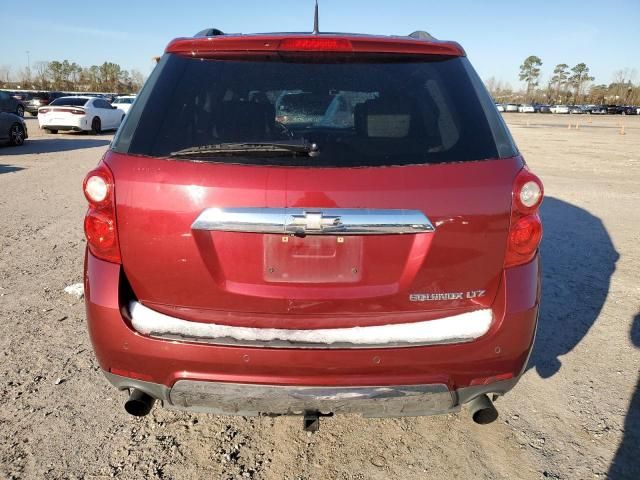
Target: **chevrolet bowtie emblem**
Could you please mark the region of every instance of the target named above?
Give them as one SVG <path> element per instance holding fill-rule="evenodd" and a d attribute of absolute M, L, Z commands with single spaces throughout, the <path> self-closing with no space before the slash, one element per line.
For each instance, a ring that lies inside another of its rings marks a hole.
<path fill-rule="evenodd" d="M 306 232 L 315 232 L 327 230 L 337 227 L 341 225 L 341 217 L 337 216 L 324 216 L 322 212 L 305 212 L 304 214 L 296 215 L 292 215 L 290 225 Z"/>

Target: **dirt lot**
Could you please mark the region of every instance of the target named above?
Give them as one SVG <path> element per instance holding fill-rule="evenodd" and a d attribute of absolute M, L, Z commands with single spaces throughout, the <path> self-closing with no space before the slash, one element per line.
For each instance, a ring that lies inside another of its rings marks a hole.
<path fill-rule="evenodd" d="M 301 430 L 301 418 L 238 418 L 183 414 L 157 408 L 146 419 L 132 419 L 122 408 L 124 396 L 108 386 L 93 357 L 85 327 L 83 301 L 63 292 L 64 287 L 81 281 L 84 242 L 81 225 L 85 207 L 80 188 L 82 178 L 106 149 L 111 135 L 42 135 L 34 119 L 27 119 L 32 137 L 23 148 L 0 147 L 0 316 L 3 326 L 0 338 L 0 478 L 58 479 L 135 478 L 183 479 L 210 478 L 302 479 L 313 478 L 426 478 L 539 479 L 640 478 L 640 276 L 640 193 L 640 117 L 601 117 L 507 114 L 506 118 L 529 164 L 544 179 L 547 196 L 543 209 L 545 227 L 543 304 L 535 351 L 522 381 L 511 394 L 497 402 L 500 420 L 486 427 L 475 425 L 465 413 L 440 417 L 373 420 L 345 416 L 323 420 L 320 432 L 310 436 Z M 620 135 L 620 122 L 624 122 L 625 135 Z"/>

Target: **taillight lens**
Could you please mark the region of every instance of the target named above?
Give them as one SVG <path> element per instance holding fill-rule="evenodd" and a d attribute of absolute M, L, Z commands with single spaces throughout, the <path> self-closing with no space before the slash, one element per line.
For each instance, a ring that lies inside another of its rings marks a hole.
<path fill-rule="evenodd" d="M 509 235 L 509 241 L 513 251 L 519 254 L 527 255 L 536 250 L 540 242 L 542 235 L 542 227 L 540 219 L 538 215 L 530 215 L 520 219 L 511 227 Z"/>
<path fill-rule="evenodd" d="M 71 112 L 72 114 L 79 115 L 84 115 L 86 111 L 77 109 L 72 109 Z"/>
<path fill-rule="evenodd" d="M 49 109 L 44 108 L 40 108 L 42 109 L 39 109 L 39 113 L 44 114 L 49 112 Z"/>
<path fill-rule="evenodd" d="M 537 212 L 543 198 L 544 192 L 543 186 L 539 178 L 531 172 L 525 167 L 518 175 L 514 183 L 514 208 L 524 214 Z"/>
<path fill-rule="evenodd" d="M 90 244 L 102 250 L 112 248 L 116 242 L 116 231 L 114 219 L 110 216 L 98 211 L 96 211 L 85 217 L 85 233 Z"/>
<path fill-rule="evenodd" d="M 511 218 L 505 260 L 505 267 L 520 265 L 528 262 L 535 256 L 541 240 L 543 231 L 541 222 L 538 212 L 543 199 L 544 190 L 541 181 L 525 167 L 516 177 L 514 184 Z"/>
<path fill-rule="evenodd" d="M 85 196 L 89 203 L 98 206 L 102 206 L 105 202 L 109 200 L 110 190 L 112 186 L 110 182 L 110 178 L 100 171 L 93 171 L 84 179 L 83 189 Z"/>
<path fill-rule="evenodd" d="M 102 162 L 98 168 L 88 173 L 83 183 L 83 192 L 89 204 L 89 208 L 85 217 L 84 228 L 90 252 L 98 258 L 114 263 L 121 263 L 120 249 L 119 249 L 115 208 L 115 191 L 113 177 L 110 169 Z"/>

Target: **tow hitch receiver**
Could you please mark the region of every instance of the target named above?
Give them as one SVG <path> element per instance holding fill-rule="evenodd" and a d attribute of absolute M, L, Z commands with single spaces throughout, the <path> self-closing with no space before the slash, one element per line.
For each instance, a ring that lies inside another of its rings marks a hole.
<path fill-rule="evenodd" d="M 315 432 L 319 430 L 321 417 L 332 417 L 333 413 L 326 414 L 316 411 L 305 411 L 303 418 L 303 429 L 308 432 Z"/>

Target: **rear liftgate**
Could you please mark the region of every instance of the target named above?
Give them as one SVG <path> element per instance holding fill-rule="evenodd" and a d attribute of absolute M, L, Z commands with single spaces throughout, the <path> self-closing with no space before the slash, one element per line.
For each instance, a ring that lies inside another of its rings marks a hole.
<path fill-rule="evenodd" d="M 210 208 L 203 211 L 192 225 L 193 230 L 221 231 L 234 232 L 289 235 L 303 238 L 308 235 L 378 235 L 428 233 L 434 231 L 434 227 L 422 212 L 411 210 L 326 209 L 276 208 Z M 305 410 L 303 417 L 303 430 L 311 432 L 318 431 L 321 416 L 332 416 L 317 410 Z M 356 253 L 347 250 L 347 255 L 352 256 Z"/>

